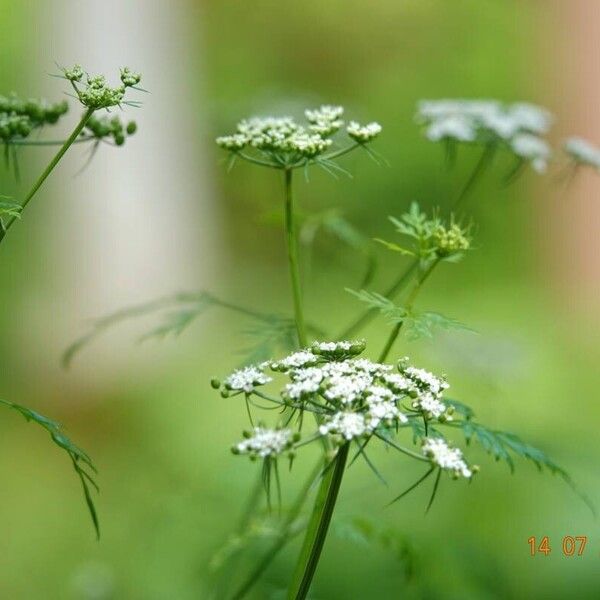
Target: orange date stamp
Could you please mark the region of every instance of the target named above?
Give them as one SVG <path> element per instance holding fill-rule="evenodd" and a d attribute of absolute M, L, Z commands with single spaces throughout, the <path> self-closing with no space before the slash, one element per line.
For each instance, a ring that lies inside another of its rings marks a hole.
<path fill-rule="evenodd" d="M 578 556 L 583 556 L 587 542 L 587 536 L 573 536 L 567 535 L 562 538 L 560 550 L 563 556 L 569 557 Z M 532 535 L 527 541 L 529 545 L 530 556 L 549 556 L 552 552 L 552 548 L 550 540 L 548 536 L 544 536 L 539 539 Z"/>

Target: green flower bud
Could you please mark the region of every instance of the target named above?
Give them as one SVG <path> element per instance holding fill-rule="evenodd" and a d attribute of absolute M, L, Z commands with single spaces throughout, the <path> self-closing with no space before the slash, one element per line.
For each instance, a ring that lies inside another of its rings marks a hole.
<path fill-rule="evenodd" d="M 217 378 L 212 378 L 210 382 L 211 387 L 214 389 L 218 389 L 221 387 L 221 383 L 219 379 Z"/>
<path fill-rule="evenodd" d="M 71 69 L 66 69 L 63 71 L 65 78 L 73 82 L 80 82 L 83 77 L 84 73 L 82 68 L 80 65 L 76 65 Z"/>
<path fill-rule="evenodd" d="M 130 121 L 127 125 L 126 127 L 126 131 L 128 135 L 132 135 L 136 133 L 137 129 L 137 123 L 134 121 Z"/>

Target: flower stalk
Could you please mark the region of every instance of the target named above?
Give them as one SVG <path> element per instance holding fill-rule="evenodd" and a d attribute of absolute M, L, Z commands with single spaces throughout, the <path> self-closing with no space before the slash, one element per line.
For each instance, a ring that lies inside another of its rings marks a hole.
<path fill-rule="evenodd" d="M 417 295 L 425 281 L 430 276 L 432 272 L 442 259 L 438 257 L 432 261 L 430 265 L 423 271 L 407 300 L 406 307 L 407 312 L 410 312 L 412 308 Z M 379 362 L 384 362 L 387 358 L 402 328 L 404 321 L 400 320 L 393 328 L 378 359 Z"/>
<path fill-rule="evenodd" d="M 70 135 L 60 148 L 28 193 L 23 201 L 21 205 L 21 212 L 23 212 L 28 204 L 33 198 L 37 192 L 71 146 L 75 142 L 95 111 L 93 108 L 88 108 L 84 113 L 81 119 Z M 4 228 L 0 233 L 0 241 L 3 239 L 6 233 L 18 218 L 13 215 L 7 222 Z"/>
<path fill-rule="evenodd" d="M 285 209 L 284 211 L 285 217 L 285 229 L 287 253 L 293 300 L 294 311 L 298 342 L 300 347 L 305 347 L 308 342 L 304 317 L 302 301 L 302 293 L 299 268 L 298 253 L 298 244 L 295 220 L 292 184 L 292 169 L 288 168 L 284 170 Z"/>
<path fill-rule="evenodd" d="M 331 464 L 327 466 L 320 485 L 308 526 L 302 548 L 287 596 L 288 600 L 301 600 L 305 599 L 309 591 L 325 541 L 341 485 L 349 451 L 349 443 L 345 443 L 338 451 Z"/>

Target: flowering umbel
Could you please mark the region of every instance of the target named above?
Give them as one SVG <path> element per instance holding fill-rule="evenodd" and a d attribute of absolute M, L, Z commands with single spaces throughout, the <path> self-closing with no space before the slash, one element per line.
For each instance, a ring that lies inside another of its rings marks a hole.
<path fill-rule="evenodd" d="M 305 113 L 306 123 L 300 123 L 291 117 L 254 117 L 240 121 L 234 134 L 217 137 L 216 143 L 236 157 L 274 168 L 297 168 L 313 163 L 328 165 L 330 160 L 360 146 L 365 147 L 377 137 L 382 129 L 380 125 L 374 122 L 363 126 L 352 120 L 345 129 L 346 139 L 351 145 L 334 150 L 334 136 L 344 128 L 344 108 L 340 106 L 324 105 L 316 109 L 307 109 Z"/>
<path fill-rule="evenodd" d="M 553 119 L 551 114 L 543 108 L 527 103 L 517 103 L 509 105 L 493 100 L 441 99 L 443 100 L 424 100 L 418 103 L 416 121 L 424 126 L 425 136 L 431 141 L 438 142 L 478 144 L 507 150 L 520 160 L 530 164 L 538 172 L 545 171 L 551 155 L 550 147 L 543 137 L 550 129 Z"/>
<path fill-rule="evenodd" d="M 389 438 L 395 433 L 407 428 L 414 434 L 421 430 L 421 435 L 426 436 L 426 430 L 435 423 L 446 424 L 452 421 L 453 406 L 444 401 L 443 395 L 449 386 L 445 379 L 426 370 L 409 365 L 408 359 L 400 360 L 396 366 L 373 362 L 359 356 L 365 349 L 364 340 L 332 342 L 315 342 L 309 347 L 291 354 L 277 361 L 269 361 L 236 371 L 226 378 L 223 383 L 213 380 L 213 387 L 220 388 L 225 397 L 243 395 L 251 409 L 256 400 L 270 402 L 297 416 L 298 428 L 295 432 L 288 414 L 285 427 L 280 423 L 274 428 L 259 426 L 245 433 L 245 440 L 233 446 L 233 453 L 273 461 L 281 454 L 294 455 L 300 440 L 300 426 L 304 412 L 314 413 L 317 418 L 317 429 L 299 444 L 304 445 L 325 437 L 335 448 L 354 441 L 363 446 L 375 439 L 398 448 Z M 407 452 L 414 458 L 428 462 L 454 475 L 471 476 L 459 450 L 450 450 L 449 446 L 442 447 L 437 437 L 433 442 L 424 437 L 423 454 Z M 286 379 L 274 397 L 262 388 L 272 382 L 276 374 L 284 374 Z"/>

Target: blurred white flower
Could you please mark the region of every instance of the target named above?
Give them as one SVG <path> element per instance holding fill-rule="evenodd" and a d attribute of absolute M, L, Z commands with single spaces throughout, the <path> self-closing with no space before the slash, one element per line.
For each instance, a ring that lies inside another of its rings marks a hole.
<path fill-rule="evenodd" d="M 475 140 L 477 135 L 476 128 L 470 119 L 460 115 L 450 115 L 435 120 L 427 127 L 425 135 L 431 141 L 439 141 L 443 139 L 453 139 L 463 142 L 471 142 Z"/>
<path fill-rule="evenodd" d="M 597 169 L 600 169 L 600 148 L 587 141 L 584 139 L 577 137 L 572 137 L 567 139 L 563 147 L 566 154 L 576 163 L 591 166 Z"/>
<path fill-rule="evenodd" d="M 545 170 L 550 154 L 549 146 L 540 136 L 548 131 L 552 123 L 552 115 L 545 109 L 532 104 L 522 103 L 506 105 L 494 100 L 425 100 L 418 103 L 416 120 L 425 126 L 425 136 L 431 141 L 435 142 L 447 139 L 465 143 L 479 143 L 489 145 L 500 145 L 520 157 L 530 161 L 535 170 L 541 172 Z"/>
<path fill-rule="evenodd" d="M 511 146 L 515 154 L 521 158 L 530 161 L 533 168 L 538 172 L 544 172 L 547 167 L 547 163 L 551 155 L 551 150 L 548 144 L 542 139 L 534 135 L 528 134 L 520 134 L 511 139 Z"/>

